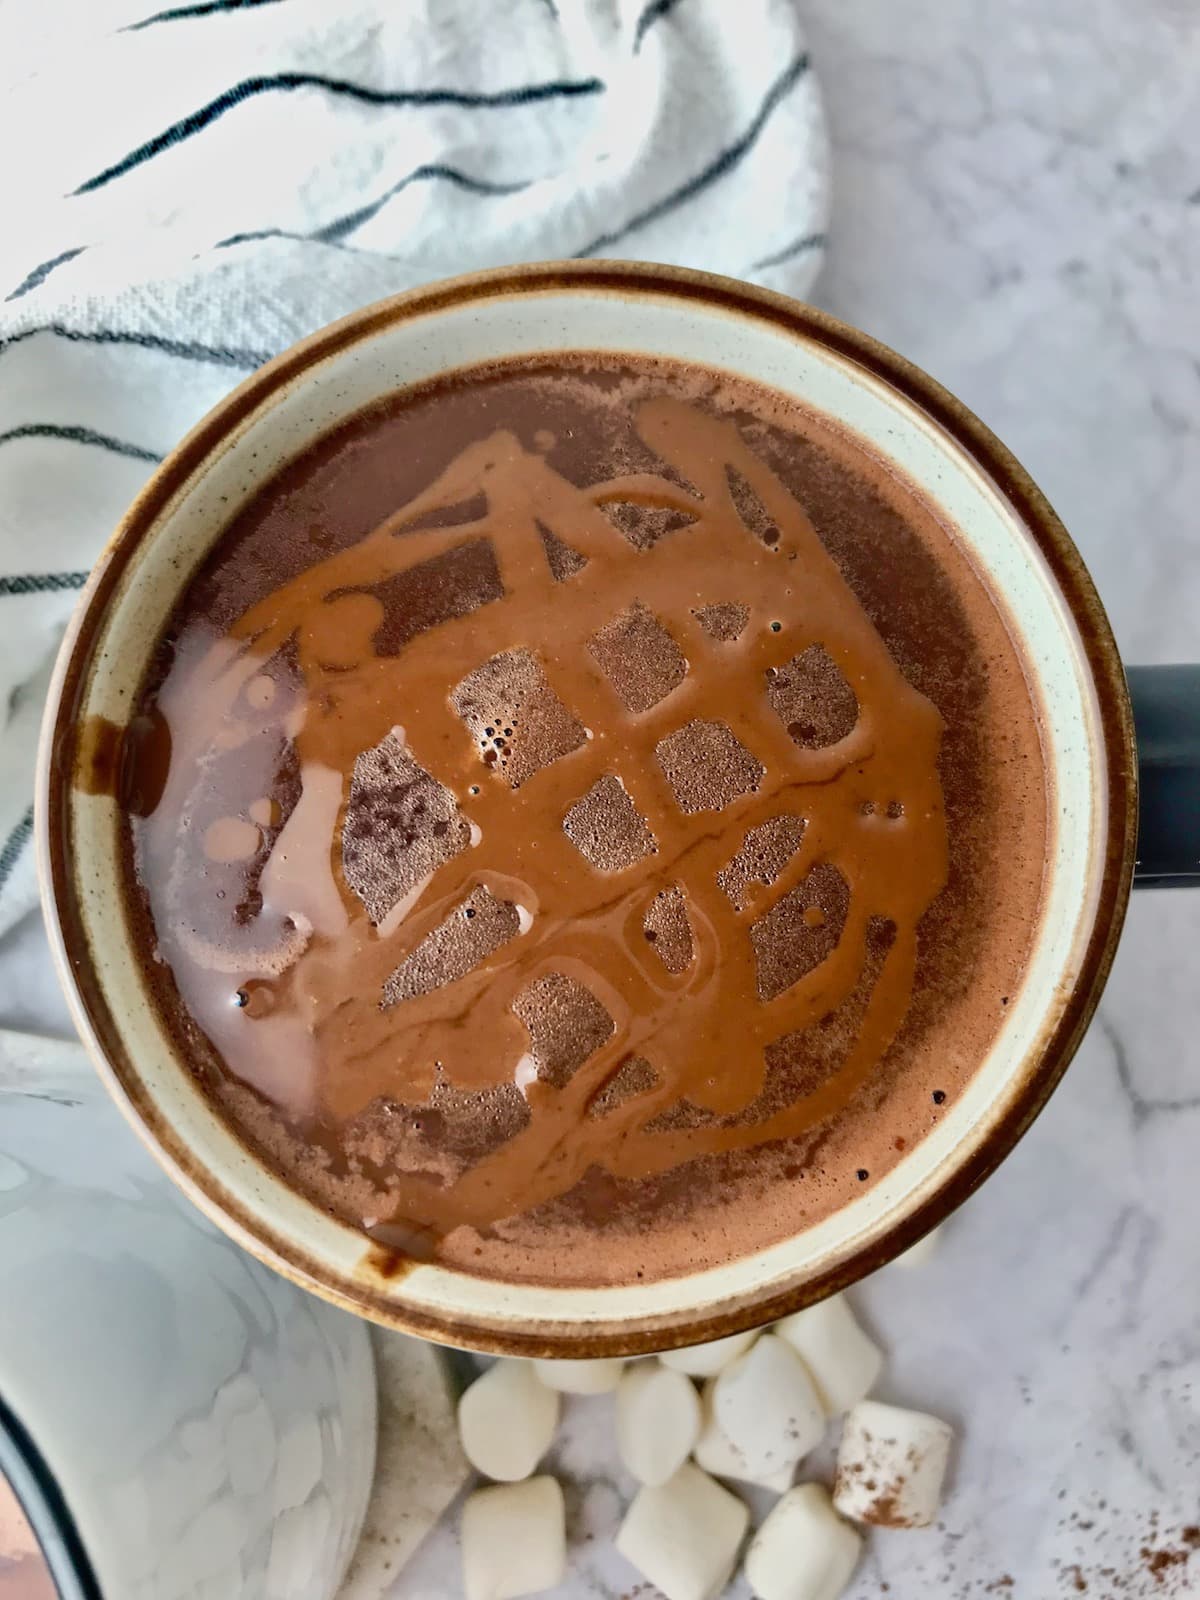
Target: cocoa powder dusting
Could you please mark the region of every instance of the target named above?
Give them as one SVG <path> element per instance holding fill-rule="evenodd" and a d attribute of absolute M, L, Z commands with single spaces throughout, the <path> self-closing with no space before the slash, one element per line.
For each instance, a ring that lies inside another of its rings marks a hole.
<path fill-rule="evenodd" d="M 955 1600 L 970 1600 L 980 1593 L 1013 1592 L 1014 1600 L 1027 1593 L 1038 1600 L 1053 1595 L 1066 1600 L 1085 1594 L 1089 1600 L 1191 1600 L 1200 1590 L 1200 1571 L 1191 1564 L 1200 1547 L 1200 1526 L 1189 1524 L 1173 1527 L 1164 1526 L 1166 1519 L 1155 1511 L 1136 1521 L 1098 1501 L 1087 1507 L 1069 1512 L 1058 1523 L 1058 1539 L 1067 1541 L 1071 1557 L 1051 1559 L 1047 1580 L 1016 1581 L 1009 1575 L 982 1586 L 967 1582 Z"/>

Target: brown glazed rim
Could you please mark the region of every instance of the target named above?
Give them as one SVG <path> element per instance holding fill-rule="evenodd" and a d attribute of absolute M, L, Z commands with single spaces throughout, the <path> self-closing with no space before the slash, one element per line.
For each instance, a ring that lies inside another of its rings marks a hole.
<path fill-rule="evenodd" d="M 885 346 L 825 313 L 758 287 L 682 268 L 634 263 L 577 261 L 504 268 L 435 284 L 365 307 L 300 342 L 253 374 L 210 412 L 157 469 L 114 534 L 94 570 L 66 636 L 48 703 L 39 766 L 38 862 L 47 921 L 62 935 L 55 957 L 80 1030 L 118 1104 L 160 1162 L 212 1219 L 268 1265 L 344 1308 L 401 1331 L 454 1345 L 510 1355 L 593 1357 L 637 1354 L 726 1336 L 773 1320 L 835 1292 L 889 1262 L 960 1205 L 1002 1161 L 1046 1104 L 1084 1035 L 1108 974 L 1122 926 L 1133 871 L 1137 817 L 1136 760 L 1132 719 L 1124 674 L 1107 617 L 1082 559 L 1051 506 L 1013 456 L 969 410 L 930 377 Z M 439 1315 L 397 1302 L 397 1282 L 369 1271 L 338 1275 L 254 1215 L 180 1143 L 128 1055 L 88 959 L 76 895 L 66 799 L 76 760 L 76 714 L 94 669 L 94 641 L 133 552 L 174 495 L 249 415 L 312 366 L 396 323 L 498 296 L 575 292 L 699 303 L 824 347 L 879 380 L 920 410 L 982 467 L 1035 541 L 1078 628 L 1099 707 L 1108 808 L 1095 915 L 1074 985 L 1050 999 L 1041 1043 L 1013 1078 L 1006 1108 L 917 1210 L 825 1271 L 781 1290 L 697 1309 L 696 1315 L 594 1325 L 567 1322 L 525 1330 Z"/>

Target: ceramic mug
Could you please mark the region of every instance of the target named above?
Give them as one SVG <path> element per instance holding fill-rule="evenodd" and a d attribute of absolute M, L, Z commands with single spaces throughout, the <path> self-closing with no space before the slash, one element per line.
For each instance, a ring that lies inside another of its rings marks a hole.
<path fill-rule="evenodd" d="M 1042 1107 L 1081 1039 L 1111 963 L 1134 870 L 1137 816 L 1134 728 L 1126 682 L 1107 620 L 1079 555 L 1043 497 L 997 439 L 936 383 L 869 338 L 816 311 L 754 287 L 671 268 L 592 262 L 511 268 L 437 285 L 359 311 L 272 361 L 223 401 L 158 469 L 101 558 L 70 628 L 53 683 L 41 752 L 38 836 L 45 908 L 60 971 L 80 1031 L 114 1095 L 173 1176 L 218 1223 L 265 1261 L 328 1298 L 383 1323 L 449 1343 L 518 1354 L 589 1355 L 633 1353 L 726 1335 L 804 1305 L 881 1266 L 946 1214 L 1000 1161 Z M 250 1154 L 194 1084 L 151 1000 L 120 907 L 115 803 L 76 784 L 79 726 L 92 715 L 123 723 L 161 629 L 182 589 L 236 509 L 287 461 L 373 400 L 455 368 L 505 357 L 581 349 L 643 352 L 730 370 L 799 398 L 857 435 L 920 489 L 969 546 L 970 556 L 1013 620 L 1044 714 L 1044 743 L 1057 811 L 1040 925 L 1024 979 L 985 1058 L 939 1124 L 879 1182 L 818 1226 L 726 1265 L 650 1283 L 561 1288 L 487 1281 L 426 1263 L 391 1278 L 372 1264 L 361 1234 L 304 1199 Z"/>
<path fill-rule="evenodd" d="M 371 1349 L 364 1324 L 303 1293 L 247 1256 L 188 1203 L 123 1124 L 77 1045 L 0 1036 L 0 1532 L 0 1596 L 35 1596 L 34 1571 L 44 1562 L 66 1600 L 330 1600 L 342 1579 L 362 1526 L 375 1461 L 376 1389 Z M 3 1492 L 6 1479 L 25 1511 L 24 1528 Z M 20 1044 L 21 1072 L 8 1071 L 9 1045 Z"/>

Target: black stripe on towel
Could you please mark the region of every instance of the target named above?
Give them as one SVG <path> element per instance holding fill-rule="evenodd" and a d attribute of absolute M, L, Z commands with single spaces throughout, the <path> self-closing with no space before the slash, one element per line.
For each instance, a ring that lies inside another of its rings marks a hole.
<path fill-rule="evenodd" d="M 0 433 L 0 444 L 26 438 L 49 438 L 97 447 L 117 455 L 154 464 L 162 460 L 161 456 L 140 446 L 113 437 L 83 426 L 40 423 L 23 425 Z"/>
<path fill-rule="evenodd" d="M 111 329 L 79 330 L 54 322 L 27 329 L 0 340 L 0 353 L 40 334 L 50 334 L 72 342 L 105 345 L 120 345 L 133 346 L 185 359 L 244 370 L 257 368 L 271 358 L 272 352 L 207 345 L 194 341 L 177 340 L 139 331 Z"/>
<path fill-rule="evenodd" d="M 393 198 L 415 182 L 433 179 L 444 180 L 465 191 L 480 196 L 502 196 L 515 194 L 529 187 L 528 180 L 502 184 L 480 179 L 448 166 L 433 164 L 419 167 L 398 182 L 377 199 L 316 230 L 311 236 L 315 240 L 328 243 L 338 242 L 371 219 Z"/>
<path fill-rule="evenodd" d="M 20 596 L 45 592 L 72 591 L 82 589 L 89 575 L 86 571 L 63 571 L 59 572 L 0 576 L 0 596 Z"/>
<path fill-rule="evenodd" d="M 40 286 L 55 268 L 81 255 L 85 247 L 81 246 L 69 249 L 33 268 L 16 288 L 6 296 L 6 301 L 11 301 L 19 298 Z"/>
<path fill-rule="evenodd" d="M 245 243 L 271 239 L 281 239 L 310 244 L 321 243 L 329 247 L 363 255 L 370 254 L 381 260 L 393 259 L 383 253 L 363 250 L 355 250 L 355 247 L 328 240 L 321 239 L 312 234 L 307 234 L 276 228 L 263 229 L 237 233 L 217 242 L 213 249 L 226 248 Z"/>
<path fill-rule="evenodd" d="M 34 815 L 32 804 L 11 831 L 0 852 L 0 891 L 4 887 L 32 835 Z"/>
<path fill-rule="evenodd" d="M 646 34 L 655 23 L 670 14 L 678 4 L 678 0 L 650 0 L 639 16 L 635 29 L 633 45 L 633 53 L 637 54 Z"/>
<path fill-rule="evenodd" d="M 521 106 L 559 98 L 573 98 L 602 92 L 604 86 L 597 78 L 526 85 L 512 89 L 490 92 L 472 92 L 444 89 L 382 90 L 343 80 L 299 71 L 252 77 L 232 87 L 78 186 L 73 192 L 76 196 L 94 191 L 149 160 L 167 148 L 198 133 L 231 108 L 259 94 L 313 88 L 366 105 L 397 107 L 449 106 L 469 109 Z"/>
<path fill-rule="evenodd" d="M 771 87 L 751 124 L 738 139 L 724 150 L 702 171 L 679 188 L 639 213 L 612 232 L 601 235 L 575 254 L 579 258 L 589 257 L 606 250 L 635 230 L 658 219 L 679 205 L 689 200 L 735 168 L 754 146 L 775 109 L 809 70 L 809 56 L 801 53 L 785 70 Z"/>
<path fill-rule="evenodd" d="M 278 4 L 280 0 L 202 0 L 202 3 L 177 7 L 159 12 L 127 26 L 119 31 L 124 32 L 139 31 L 155 24 L 253 8 L 268 4 Z"/>
<path fill-rule="evenodd" d="M 828 241 L 825 233 L 819 232 L 802 236 L 783 248 L 753 263 L 750 271 L 757 271 L 778 265 L 811 251 L 824 248 Z"/>

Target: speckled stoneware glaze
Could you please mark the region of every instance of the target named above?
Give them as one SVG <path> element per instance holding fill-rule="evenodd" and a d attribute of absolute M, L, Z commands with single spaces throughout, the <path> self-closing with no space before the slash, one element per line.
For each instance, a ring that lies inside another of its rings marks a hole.
<path fill-rule="evenodd" d="M 998 1164 L 1040 1110 L 1075 1050 L 1098 998 L 1119 934 L 1132 872 L 1136 824 L 1134 740 L 1124 677 L 1105 615 L 1075 547 L 1039 492 L 999 442 L 949 394 L 886 348 L 808 307 L 735 282 L 662 267 L 588 262 L 514 268 L 444 283 L 367 308 L 302 343 L 256 373 L 203 421 L 154 475 L 99 561 L 65 642 L 50 698 L 40 763 L 38 835 L 45 907 L 60 970 L 81 1033 L 117 1100 L 175 1178 L 235 1239 L 293 1279 L 373 1319 L 448 1343 L 519 1354 L 592 1355 L 640 1352 L 724 1335 L 810 1302 L 881 1266 L 946 1214 Z M 116 804 L 73 788 L 77 728 L 92 713 L 123 723 L 155 640 L 182 587 L 235 511 L 286 461 L 371 400 L 439 373 L 498 357 L 576 349 L 646 352 L 731 370 L 797 396 L 854 431 L 924 490 L 1007 607 L 1041 697 L 1055 812 L 1044 912 L 1025 981 L 988 1055 L 946 1116 L 887 1177 L 819 1226 L 724 1267 L 648 1284 L 562 1289 L 488 1282 L 425 1264 L 387 1278 L 367 1262 L 362 1236 L 300 1197 L 255 1160 L 196 1087 L 155 1011 L 120 911 Z"/>

